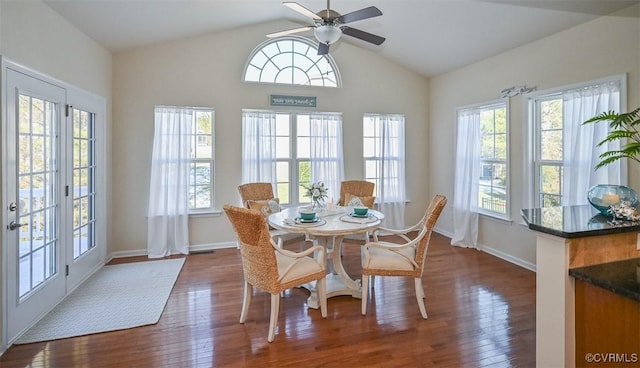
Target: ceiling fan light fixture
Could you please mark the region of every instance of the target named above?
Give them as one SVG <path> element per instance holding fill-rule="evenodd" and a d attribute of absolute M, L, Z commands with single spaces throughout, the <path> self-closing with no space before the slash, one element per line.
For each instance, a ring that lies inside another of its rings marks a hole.
<path fill-rule="evenodd" d="M 329 45 L 335 43 L 339 39 L 342 34 L 342 30 L 338 27 L 333 25 L 320 25 L 314 29 L 314 34 L 317 40 L 322 43 Z"/>

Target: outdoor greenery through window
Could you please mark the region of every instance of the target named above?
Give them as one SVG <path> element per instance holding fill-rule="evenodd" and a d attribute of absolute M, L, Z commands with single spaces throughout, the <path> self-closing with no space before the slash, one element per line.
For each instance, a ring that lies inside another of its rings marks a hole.
<path fill-rule="evenodd" d="M 188 197 L 190 211 L 200 211 L 213 209 L 214 162 L 214 111 L 210 109 L 195 109 L 191 132 L 191 158 L 188 185 L 189 190 Z"/>
<path fill-rule="evenodd" d="M 267 41 L 256 48 L 250 56 L 244 71 L 244 81 L 265 83 L 333 87 L 340 87 L 341 83 L 337 67 L 330 55 L 317 55 L 317 47 L 315 43 L 303 37 L 288 36 Z"/>
<path fill-rule="evenodd" d="M 478 189 L 479 209 L 503 215 L 507 214 L 507 196 L 508 164 L 507 165 L 508 145 L 507 112 L 506 103 L 498 103 L 500 104 L 480 108 L 480 179 L 478 185 Z"/>
<path fill-rule="evenodd" d="M 312 146 L 311 115 L 306 113 L 276 113 L 276 192 L 281 204 L 289 204 L 294 205 L 311 203 L 311 198 L 306 196 L 306 188 L 312 184 Z M 337 196 L 337 193 L 329 193 L 330 197 Z M 314 157 L 315 161 L 320 158 Z M 329 158 L 332 160 L 337 158 Z"/>
<path fill-rule="evenodd" d="M 552 207 L 561 205 L 563 169 L 563 121 L 562 123 L 563 112 L 562 95 L 545 96 L 537 100 L 535 104 L 536 114 L 536 125 L 538 129 L 537 138 L 537 158 L 536 163 L 537 199 L 540 207 Z"/>

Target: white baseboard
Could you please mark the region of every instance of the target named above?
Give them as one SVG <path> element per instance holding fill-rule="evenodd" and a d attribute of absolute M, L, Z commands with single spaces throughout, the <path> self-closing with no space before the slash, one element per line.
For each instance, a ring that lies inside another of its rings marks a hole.
<path fill-rule="evenodd" d="M 480 245 L 479 248 L 480 250 L 502 259 L 519 266 L 529 270 L 536 273 L 536 265 L 513 256 L 485 245 Z"/>
<path fill-rule="evenodd" d="M 192 245 L 189 246 L 189 251 L 194 253 L 210 251 L 216 249 L 237 248 L 238 246 L 236 241 L 231 242 L 209 243 L 202 244 Z M 133 250 L 121 251 L 113 252 L 108 255 L 106 263 L 115 258 L 122 258 L 138 256 L 147 256 L 147 249 L 140 249 L 138 250 Z"/>
<path fill-rule="evenodd" d="M 482 251 L 509 262 L 534 272 L 536 272 L 536 265 L 513 256 L 504 252 L 483 244 L 478 244 L 478 250 Z M 447 237 L 451 238 L 453 234 L 440 228 L 434 226 L 434 232 L 436 232 Z"/>

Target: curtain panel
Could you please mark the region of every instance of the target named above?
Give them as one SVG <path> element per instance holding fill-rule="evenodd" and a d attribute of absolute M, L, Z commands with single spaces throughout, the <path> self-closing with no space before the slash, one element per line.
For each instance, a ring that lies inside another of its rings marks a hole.
<path fill-rule="evenodd" d="M 189 254 L 188 218 L 188 177 L 190 169 L 191 141 L 191 133 L 194 111 L 188 108 L 168 107 L 156 107 L 149 196 L 147 248 L 149 258 L 158 258 L 176 254 Z"/>
<path fill-rule="evenodd" d="M 276 193 L 276 113 L 271 111 L 243 110 L 242 119 L 242 183 L 259 182 L 271 182 Z"/>
<path fill-rule="evenodd" d="M 324 182 L 328 190 L 328 197 L 337 201 L 340 191 L 340 185 L 344 177 L 344 163 L 343 150 L 342 127 L 342 118 L 340 114 L 316 113 L 310 115 L 310 152 L 311 174 L 311 182 L 314 183 L 320 181 Z"/>
<path fill-rule="evenodd" d="M 480 110 L 476 108 L 458 110 L 457 117 L 457 138 L 456 149 L 453 210 L 453 234 L 451 240 L 451 245 L 476 248 L 478 233 L 478 198 L 480 171 Z"/>
<path fill-rule="evenodd" d="M 586 192 L 593 186 L 599 184 L 626 184 L 626 172 L 621 165 L 620 160 L 597 170 L 594 169 L 599 161 L 599 155 L 607 151 L 620 150 L 620 142 L 616 140 L 598 148 L 597 144 L 609 134 L 609 125 L 605 123 L 583 125 L 583 122 L 595 116 L 608 111 L 620 112 L 620 81 L 612 81 L 596 85 L 563 92 L 563 163 L 564 177 L 562 191 L 562 205 L 577 205 L 588 204 Z"/>
<path fill-rule="evenodd" d="M 383 221 L 384 227 L 400 229 L 405 227 L 406 188 L 405 175 L 405 121 L 403 115 L 386 115 L 368 115 L 368 117 L 374 120 L 374 125 L 379 131 L 377 135 L 380 138 L 376 145 L 380 147 L 378 164 L 379 166 L 379 186 L 377 189 L 377 199 L 380 211 L 386 215 Z"/>

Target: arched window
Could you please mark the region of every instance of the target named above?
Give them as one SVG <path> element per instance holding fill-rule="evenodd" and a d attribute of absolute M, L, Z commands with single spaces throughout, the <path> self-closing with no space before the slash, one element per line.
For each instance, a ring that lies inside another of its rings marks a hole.
<path fill-rule="evenodd" d="M 335 62 L 330 55 L 317 55 L 317 44 L 303 37 L 289 36 L 265 41 L 259 45 L 251 54 L 245 68 L 243 80 L 252 82 L 333 87 L 341 87 L 340 75 Z"/>

